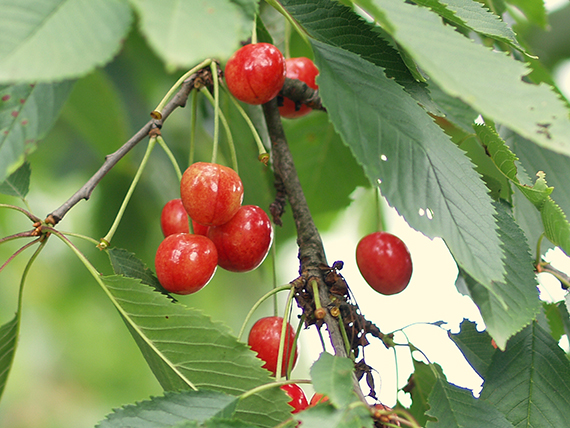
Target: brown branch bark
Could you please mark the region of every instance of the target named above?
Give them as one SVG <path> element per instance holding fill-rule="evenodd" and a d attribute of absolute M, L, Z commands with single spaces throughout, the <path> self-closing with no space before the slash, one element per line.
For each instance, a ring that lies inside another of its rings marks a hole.
<path fill-rule="evenodd" d="M 313 109 L 327 111 L 323 106 L 317 90 L 313 89 L 303 82 L 296 79 L 286 78 L 279 95 L 286 97 L 295 102 L 305 104 Z"/>
<path fill-rule="evenodd" d="M 50 213 L 46 218 L 46 223 L 55 225 L 78 203 L 82 200 L 88 200 L 95 188 L 104 176 L 133 148 L 148 135 L 153 128 L 160 128 L 162 124 L 175 109 L 186 105 L 187 99 L 196 82 L 197 78 L 201 76 L 202 72 L 209 72 L 209 69 L 205 69 L 193 75 L 182 84 L 180 89 L 165 106 L 162 112 L 162 118 L 158 120 L 153 119 L 149 121 L 134 135 L 115 152 L 106 156 L 104 162 L 97 172 L 74 194 L 58 208 Z"/>
<path fill-rule="evenodd" d="M 289 201 L 297 230 L 297 243 L 299 248 L 300 274 L 308 278 L 316 278 L 319 286 L 319 296 L 323 307 L 327 308 L 332 303 L 323 278 L 323 272 L 320 266 L 327 264 L 325 252 L 321 238 L 312 217 L 300 182 L 295 167 L 291 153 L 289 149 L 279 113 L 276 99 L 273 100 L 263 105 L 263 109 L 272 145 L 273 160 L 275 173 L 281 183 Z M 339 325 L 338 320 L 327 311 L 324 320 L 327 326 L 333 347 L 336 355 L 346 357 L 347 353 Z"/>

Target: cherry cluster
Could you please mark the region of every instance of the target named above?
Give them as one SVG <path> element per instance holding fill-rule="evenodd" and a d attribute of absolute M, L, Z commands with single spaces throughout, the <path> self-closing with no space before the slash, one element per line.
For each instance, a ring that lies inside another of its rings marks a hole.
<path fill-rule="evenodd" d="M 282 88 L 286 77 L 300 80 L 313 89 L 318 89 L 315 79 L 318 74 L 318 69 L 310 59 L 303 57 L 285 59 L 281 52 L 274 45 L 267 43 L 256 43 L 247 45 L 238 50 L 228 61 L 225 68 L 225 80 L 229 90 L 237 99 L 246 103 L 255 105 L 265 103 L 276 97 Z M 296 118 L 308 114 L 312 109 L 305 105 L 299 104 L 285 97 L 279 111 L 282 117 L 289 118 Z"/>
<path fill-rule="evenodd" d="M 243 195 L 243 186 L 239 175 L 229 167 L 211 163 L 198 162 L 191 165 L 182 175 L 180 187 L 181 198 L 169 201 L 164 207 L 161 214 L 161 227 L 165 238 L 159 246 L 155 258 L 155 269 L 160 284 L 169 292 L 179 294 L 189 294 L 197 292 L 205 286 L 213 276 L 218 266 L 233 272 L 246 272 L 257 268 L 264 260 L 272 243 L 273 231 L 269 217 L 260 207 L 252 205 L 242 205 Z M 194 232 L 190 233 L 190 221 Z"/>

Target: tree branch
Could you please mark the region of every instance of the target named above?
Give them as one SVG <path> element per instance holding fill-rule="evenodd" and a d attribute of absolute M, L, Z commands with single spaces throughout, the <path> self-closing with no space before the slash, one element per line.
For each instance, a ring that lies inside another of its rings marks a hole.
<path fill-rule="evenodd" d="M 325 253 L 321 238 L 312 217 L 296 171 L 292 156 L 288 146 L 277 104 L 277 99 L 273 100 L 263 105 L 263 109 L 272 145 L 273 160 L 276 179 L 281 183 L 290 203 L 297 230 L 297 243 L 299 248 L 300 274 L 304 277 L 317 279 L 319 287 L 319 295 L 323 308 L 333 306 L 329 294 L 328 288 L 324 283 L 322 266 L 327 264 Z M 339 326 L 338 320 L 327 311 L 324 320 L 327 326 L 336 355 L 346 357 L 347 352 Z"/>
<path fill-rule="evenodd" d="M 283 86 L 279 94 L 281 96 L 286 97 L 297 103 L 304 104 L 313 109 L 327 111 L 323 106 L 317 90 L 313 89 L 303 82 L 297 79 L 286 78 Z"/>
<path fill-rule="evenodd" d="M 188 78 L 182 85 L 180 89 L 166 105 L 162 111 L 162 118 L 158 120 L 153 119 L 148 122 L 134 135 L 115 152 L 106 156 L 104 162 L 97 172 L 72 196 L 58 208 L 49 214 L 46 218 L 46 223 L 56 225 L 67 213 L 72 208 L 83 199 L 88 200 L 95 188 L 101 180 L 128 152 L 147 136 L 152 129 L 161 128 L 162 124 L 175 109 L 181 107 L 185 107 L 189 95 L 192 89 L 198 84 L 202 84 L 206 81 L 212 80 L 207 77 L 210 69 L 206 68 Z"/>

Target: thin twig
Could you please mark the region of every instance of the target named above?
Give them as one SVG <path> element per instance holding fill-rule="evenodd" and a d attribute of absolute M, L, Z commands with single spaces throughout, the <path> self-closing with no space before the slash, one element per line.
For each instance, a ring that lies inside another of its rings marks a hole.
<path fill-rule="evenodd" d="M 80 189 L 58 208 L 49 214 L 46 219 L 46 223 L 56 225 L 67 213 L 72 208 L 83 199 L 88 200 L 95 188 L 104 176 L 134 147 L 148 135 L 152 128 L 160 128 L 162 124 L 176 108 L 184 106 L 197 78 L 203 74 L 204 69 L 188 78 L 182 85 L 180 89 L 172 99 L 167 103 L 162 111 L 162 120 L 157 120 L 153 119 L 148 122 L 132 137 L 115 152 L 106 156 L 105 161 L 99 169 Z"/>

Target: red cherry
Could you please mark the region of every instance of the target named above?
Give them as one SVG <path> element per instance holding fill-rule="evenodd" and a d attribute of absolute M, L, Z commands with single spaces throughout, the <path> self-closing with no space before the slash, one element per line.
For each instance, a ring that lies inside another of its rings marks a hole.
<path fill-rule="evenodd" d="M 213 243 L 205 236 L 182 233 L 167 236 L 159 246 L 155 258 L 155 267 L 157 276 L 160 283 L 167 291 L 178 294 L 189 294 L 197 292 L 205 286 L 214 275 L 217 265 L 217 252 Z"/>
<path fill-rule="evenodd" d="M 192 226 L 194 234 L 199 235 L 207 236 L 210 227 L 199 223 L 193 220 L 191 220 L 192 222 Z"/>
<path fill-rule="evenodd" d="M 255 323 L 250 331 L 248 339 L 248 343 L 252 350 L 256 352 L 258 357 L 266 363 L 262 367 L 267 369 L 275 376 L 277 368 L 277 363 L 282 326 L 284 321 L 282 317 L 271 316 L 262 318 Z M 289 361 L 295 336 L 295 333 L 291 325 L 287 323 L 285 340 L 283 352 L 283 359 L 281 377 L 286 374 Z M 298 356 L 298 348 L 296 348 L 291 369 L 294 367 Z"/>
<path fill-rule="evenodd" d="M 190 166 L 183 174 L 180 185 L 181 197 L 185 209 L 192 220 L 207 226 L 218 225 L 225 223 L 232 218 L 241 205 L 243 197 L 243 186 L 241 180 L 235 171 L 225 166 L 211 163 L 197 162 Z"/>
<path fill-rule="evenodd" d="M 161 228 L 164 236 L 166 237 L 173 234 L 180 233 L 189 233 L 189 226 L 188 224 L 189 220 L 188 215 L 183 206 L 181 199 L 173 199 L 166 203 L 161 212 Z"/>
<path fill-rule="evenodd" d="M 257 43 L 244 46 L 234 53 L 227 62 L 224 73 L 226 83 L 230 92 L 239 100 L 249 104 L 263 104 L 274 98 L 280 91 L 285 80 L 286 64 L 282 54 L 273 44 L 263 43 Z"/>
<path fill-rule="evenodd" d="M 259 206 L 247 205 L 239 208 L 236 214 L 225 224 L 209 228 L 208 236 L 214 243 L 218 252 L 218 265 L 227 270 L 235 272 L 246 272 L 257 268 L 264 260 L 272 243 L 273 231 L 270 220 L 265 212 Z"/>
<path fill-rule="evenodd" d="M 296 384 L 286 384 L 281 386 L 281 389 L 284 390 L 291 399 L 288 404 L 293 407 L 292 414 L 294 414 L 306 409 L 309 405 L 306 397 L 303 390 Z"/>
<path fill-rule="evenodd" d="M 299 57 L 297 58 L 291 58 L 286 60 L 286 77 L 293 79 L 301 80 L 314 90 L 318 89 L 315 79 L 319 72 L 317 68 L 309 58 L 303 57 Z M 283 102 L 283 106 L 279 107 L 279 111 L 282 117 L 289 118 L 295 118 L 303 116 L 311 112 L 311 108 L 303 104 L 297 110 L 296 107 L 295 102 L 288 98 L 284 97 Z"/>
<path fill-rule="evenodd" d="M 315 393 L 312 397 L 309 404 L 309 407 L 312 407 L 320 403 L 323 403 L 330 400 L 327 398 L 329 397 L 319 393 Z"/>
<path fill-rule="evenodd" d="M 356 253 L 356 258 L 359 269 L 362 275 L 367 282 L 373 289 L 382 294 L 389 295 L 396 294 L 404 290 L 408 284 L 412 273 L 412 262 L 410 254 L 406 246 L 398 237 L 386 232 L 376 232 L 362 238 L 357 246 Z"/>

